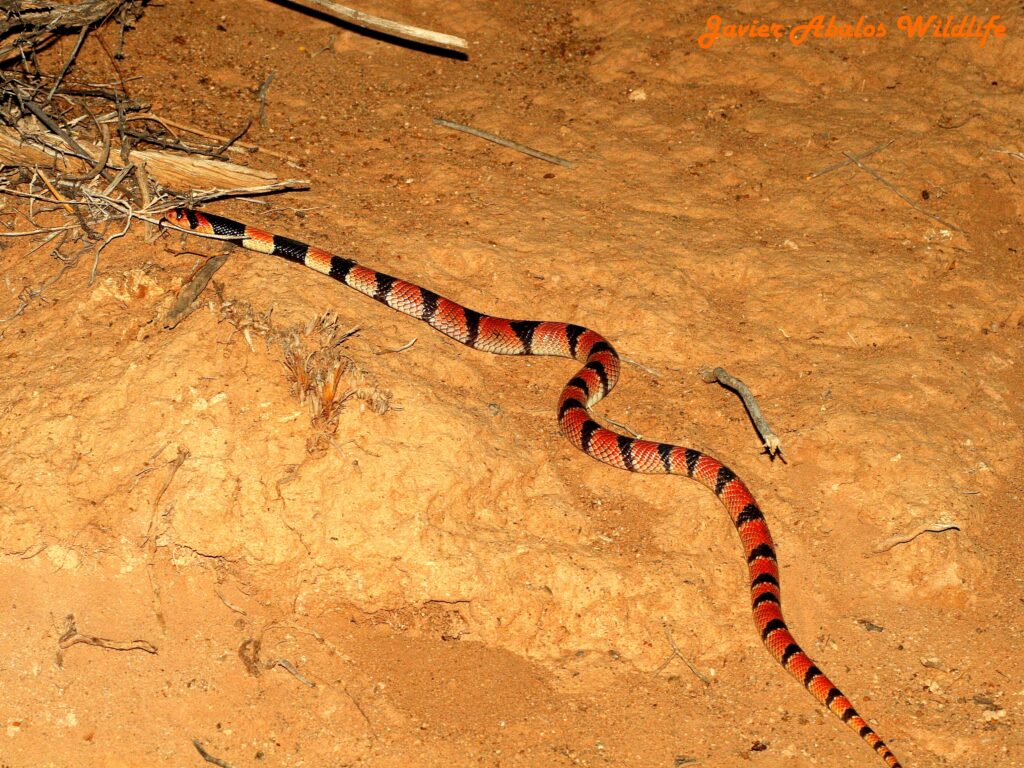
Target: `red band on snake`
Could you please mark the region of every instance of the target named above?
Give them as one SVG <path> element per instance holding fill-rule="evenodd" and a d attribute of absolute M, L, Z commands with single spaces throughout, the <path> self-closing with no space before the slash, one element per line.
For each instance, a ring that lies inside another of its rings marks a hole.
<path fill-rule="evenodd" d="M 561 431 L 572 444 L 594 459 L 631 472 L 687 475 L 712 490 L 727 510 L 739 534 L 748 566 L 753 617 L 758 632 L 769 653 L 821 704 L 859 734 L 890 768 L 899 768 L 900 763 L 889 748 L 853 707 L 849 699 L 824 675 L 791 635 L 781 611 L 779 568 L 772 539 L 763 514 L 745 484 L 732 471 L 712 457 L 695 450 L 669 444 L 636 439 L 602 427 L 591 416 L 590 409 L 613 389 L 620 373 L 620 360 L 613 346 L 601 335 L 580 325 L 534 320 L 512 320 L 484 315 L 419 286 L 360 265 L 315 247 L 218 216 L 187 209 L 175 209 L 165 214 L 165 221 L 182 229 L 217 236 L 251 250 L 297 262 L 322 273 L 398 311 L 422 321 L 461 344 L 493 354 L 570 357 L 584 364 L 562 390 L 557 411 Z"/>

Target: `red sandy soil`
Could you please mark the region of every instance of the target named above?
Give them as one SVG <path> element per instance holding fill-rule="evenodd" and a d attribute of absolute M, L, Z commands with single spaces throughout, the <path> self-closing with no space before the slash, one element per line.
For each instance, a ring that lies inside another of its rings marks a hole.
<path fill-rule="evenodd" d="M 778 543 L 788 618 L 796 635 L 910 768 L 1024 766 L 1024 569 L 1021 564 L 1024 426 L 1022 212 L 1024 102 L 1024 21 L 1019 4 L 990 4 L 1009 26 L 1004 40 L 910 39 L 896 27 L 899 14 L 955 10 L 860 2 L 837 8 L 741 3 L 734 19 L 798 24 L 823 11 L 885 23 L 885 38 L 695 42 L 716 6 L 641 2 L 375 2 L 360 9 L 469 38 L 468 61 L 396 44 L 266 0 L 151 3 L 113 70 L 114 25 L 88 38 L 74 80 L 127 83 L 157 113 L 229 136 L 259 111 L 257 88 L 274 72 L 263 114 L 244 139 L 264 149 L 241 161 L 311 183 L 310 191 L 212 206 L 211 210 L 329 248 L 495 315 L 583 322 L 607 335 L 633 364 L 599 412 L 647 437 L 701 447 L 730 464 L 760 498 Z M 233 766 L 876 766 L 878 757 L 770 660 L 753 628 L 737 536 L 711 493 L 686 479 L 628 475 L 588 459 L 559 437 L 553 411 L 559 389 L 574 369 L 565 360 L 496 358 L 466 348 L 307 269 L 236 249 L 218 276 L 227 298 L 271 314 L 276 328 L 303 325 L 329 309 L 359 332 L 344 349 L 394 406 L 382 416 L 352 399 L 327 452 L 307 454 L 311 428 L 274 346 L 245 339 L 205 305 L 171 332 L 158 319 L 211 243 L 168 235 L 153 241 L 141 225 L 103 251 L 93 283 L 89 256 L 0 329 L 0 766 L 204 766 L 191 740 Z M 17 309 L 19 293 L 52 277 L 60 265 L 26 238 L 0 243 L 0 318 Z M 736 396 L 697 377 L 701 365 L 721 365 L 748 382 L 782 441 L 785 460 L 768 460 Z M 432 124 L 441 115 L 577 161 L 570 171 Z M 69 613 L 83 634 L 152 643 L 157 654 L 77 644 L 56 655 Z M 865 163 L 919 206 L 852 164 L 809 180 L 811 174 L 891 140 Z M 874 552 L 884 541 L 936 523 L 958 526 Z M 2 219 L 15 230 L 25 225 L 8 197 Z"/>

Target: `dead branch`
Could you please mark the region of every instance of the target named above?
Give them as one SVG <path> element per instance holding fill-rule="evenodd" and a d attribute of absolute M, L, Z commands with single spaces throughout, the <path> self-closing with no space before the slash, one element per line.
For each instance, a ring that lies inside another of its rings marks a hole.
<path fill-rule="evenodd" d="M 960 525 L 956 523 L 934 523 L 922 525 L 908 533 L 895 535 L 888 538 L 873 547 L 865 556 L 877 555 L 890 550 L 898 545 L 909 543 L 924 533 L 939 533 L 952 530 L 961 531 Z"/>
<path fill-rule="evenodd" d="M 270 669 L 279 666 L 288 672 L 300 682 L 308 687 L 317 688 L 316 683 L 303 676 L 294 665 L 294 664 L 287 659 L 283 658 L 279 658 L 275 660 L 267 662 L 267 668 Z"/>
<path fill-rule="evenodd" d="M 699 374 L 706 383 L 712 383 L 717 382 L 739 394 L 744 405 L 751 419 L 763 440 L 763 446 L 771 457 L 781 454 L 781 441 L 769 426 L 752 392 L 745 383 L 729 374 L 724 368 L 716 367 L 715 369 L 701 368 Z"/>
<path fill-rule="evenodd" d="M 810 180 L 845 167 L 855 162 L 849 155 L 846 160 L 829 166 L 806 176 L 804 180 Z M 855 155 L 856 160 L 862 160 L 886 148 L 892 144 L 895 140 L 890 140 L 862 153 Z"/>
<path fill-rule="evenodd" d="M 292 0 L 297 4 L 322 12 L 346 22 L 377 31 L 396 37 L 438 47 L 452 49 L 462 52 L 468 51 L 468 44 L 465 39 L 381 18 L 326 0 Z"/>
<path fill-rule="evenodd" d="M 655 677 L 659 675 L 671 662 L 675 658 L 680 659 L 701 682 L 706 686 L 710 686 L 710 680 L 697 669 L 695 665 L 686 658 L 680 651 L 674 639 L 670 628 L 667 622 L 663 622 L 663 628 L 672 653 L 665 660 L 651 675 Z"/>
<path fill-rule="evenodd" d="M 15 38 L 0 48 L 0 62 L 13 54 L 19 55 L 23 52 L 43 46 L 53 40 L 60 31 L 86 29 L 113 15 L 123 6 L 138 5 L 137 0 L 82 0 L 76 3 L 60 2 L 56 0 L 5 0 L 0 6 L 0 40 L 16 33 Z"/>
<path fill-rule="evenodd" d="M 164 320 L 164 327 L 169 330 L 173 329 L 199 306 L 198 298 L 214 275 L 226 262 L 228 257 L 225 253 L 208 259 L 204 264 L 181 289 L 174 304 L 167 313 Z"/>
<path fill-rule="evenodd" d="M 221 768 L 232 768 L 231 764 L 224 760 L 214 756 L 207 752 L 203 747 L 201 743 L 198 739 L 193 738 L 192 741 L 193 745 L 199 754 L 204 760 Z"/>
<path fill-rule="evenodd" d="M 475 128 L 441 118 L 434 118 L 433 122 L 438 125 L 463 132 L 536 158 L 571 169 L 575 168 L 575 164 L 560 157 L 548 154 L 524 145 Z"/>
<path fill-rule="evenodd" d="M 112 650 L 124 651 L 131 650 L 141 650 L 150 654 L 157 654 L 157 648 L 146 640 L 117 641 L 80 633 L 77 628 L 74 615 L 70 614 L 66 618 L 65 631 L 58 640 L 57 665 L 62 667 L 63 661 L 63 655 L 66 650 L 76 644 L 86 644 Z"/>
<path fill-rule="evenodd" d="M 855 165 L 866 173 L 874 178 L 880 183 L 917 211 L 947 227 L 958 232 L 963 232 L 962 228 L 952 223 L 946 221 L 937 215 L 920 206 L 917 202 L 897 188 L 896 186 L 887 180 L 876 170 L 861 163 L 859 158 L 848 152 L 842 153 Z"/>
<path fill-rule="evenodd" d="M 308 179 L 279 179 L 275 174 L 216 159 L 156 150 L 136 150 L 129 151 L 127 164 L 120 160 L 120 152 L 107 152 L 107 167 L 119 172 L 129 165 L 140 166 L 144 163 L 150 175 L 165 189 L 180 193 L 188 193 L 194 190 L 204 190 L 192 198 L 206 200 L 234 194 L 257 194 L 288 189 L 303 189 L 309 186 Z M 91 170 L 91 164 L 76 156 L 49 148 L 37 141 L 30 143 L 32 137 L 22 137 L 11 129 L 0 126 L 0 167 L 52 168 L 61 175 L 82 175 Z M 90 147 L 98 158 L 104 153 L 101 147 Z"/>
<path fill-rule="evenodd" d="M 222 143 L 230 142 L 226 149 L 232 152 L 246 152 L 251 153 L 256 152 L 294 163 L 298 162 L 296 158 L 255 145 L 236 140 L 232 142 L 229 137 L 214 133 L 182 121 L 160 116 L 150 113 L 141 113 L 125 119 L 129 122 L 135 120 L 148 120 L 159 123 L 167 129 L 175 128 L 198 136 Z"/>

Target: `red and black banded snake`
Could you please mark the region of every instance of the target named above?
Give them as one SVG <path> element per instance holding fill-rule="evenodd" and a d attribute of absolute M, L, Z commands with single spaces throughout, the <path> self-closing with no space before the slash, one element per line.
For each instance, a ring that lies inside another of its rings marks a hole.
<path fill-rule="evenodd" d="M 712 490 L 727 510 L 739 534 L 747 561 L 754 623 L 768 652 L 822 705 L 856 731 L 890 768 L 899 768 L 900 763 L 889 748 L 853 707 L 849 699 L 824 675 L 791 635 L 781 611 L 779 568 L 773 541 L 763 514 L 745 484 L 718 460 L 693 449 L 626 436 L 600 426 L 591 416 L 590 409 L 613 389 L 620 373 L 620 359 L 611 344 L 599 334 L 580 325 L 534 320 L 512 320 L 481 314 L 419 286 L 360 265 L 318 248 L 225 218 L 179 207 L 166 213 L 163 220 L 178 228 L 225 239 L 244 248 L 296 262 L 326 275 L 398 311 L 422 321 L 456 341 L 474 349 L 501 355 L 557 356 L 579 360 L 583 365 L 561 391 L 557 416 L 562 433 L 574 446 L 601 462 L 636 473 L 687 475 Z"/>

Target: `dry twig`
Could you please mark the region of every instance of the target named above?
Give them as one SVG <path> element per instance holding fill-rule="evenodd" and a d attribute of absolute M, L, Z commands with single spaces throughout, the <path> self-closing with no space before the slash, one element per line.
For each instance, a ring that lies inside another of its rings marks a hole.
<path fill-rule="evenodd" d="M 327 14 L 346 22 L 390 35 L 396 37 L 437 47 L 451 49 L 464 52 L 469 48 L 466 39 L 380 18 L 327 0 L 292 0 L 298 4 Z"/>
<path fill-rule="evenodd" d="M 460 131 L 514 150 L 539 159 L 571 169 L 576 167 L 574 163 L 565 159 L 536 150 L 522 144 L 508 140 L 487 132 L 478 129 L 441 118 L 434 118 L 434 124 Z"/>
<path fill-rule="evenodd" d="M 206 751 L 199 740 L 193 737 L 192 741 L 193 745 L 199 754 L 204 760 L 221 768 L 233 768 L 230 763 L 222 759 L 212 755 Z"/>
<path fill-rule="evenodd" d="M 309 182 L 304 179 L 281 179 L 274 174 L 213 158 L 165 151 L 135 149 L 128 152 L 128 162 L 113 159 L 107 151 L 106 167 L 113 171 L 121 170 L 128 165 L 143 166 L 156 181 L 168 190 L 191 194 L 191 203 L 240 194 L 260 194 L 277 191 L 308 188 Z M 39 166 L 56 168 L 62 175 L 74 174 L 79 176 L 92 173 L 96 161 L 88 162 L 74 155 L 52 149 L 40 142 L 38 134 L 20 135 L 11 129 L 0 127 L 0 167 L 17 166 L 27 168 Z M 98 157 L 104 157 L 103 147 L 92 147 Z M 192 190 L 206 190 L 196 194 Z"/>
<path fill-rule="evenodd" d="M 701 682 L 706 686 L 710 686 L 710 680 L 697 669 L 680 651 L 674 639 L 667 622 L 663 624 L 664 631 L 672 652 L 658 668 L 654 671 L 653 676 L 656 676 L 662 672 L 674 658 L 680 659 Z"/>
<path fill-rule="evenodd" d="M 1024 152 L 1009 150 L 1005 150 L 993 149 L 990 151 L 1000 154 L 1005 154 L 1015 158 L 1019 160 L 1024 160 Z"/>
<path fill-rule="evenodd" d="M 288 672 L 300 682 L 308 687 L 314 688 L 317 687 L 315 682 L 310 680 L 302 675 L 297 669 L 289 660 L 283 658 L 279 658 L 271 662 L 268 661 L 267 665 L 268 669 L 279 666 Z"/>
<path fill-rule="evenodd" d="M 660 377 L 658 371 L 648 366 L 642 364 L 630 358 L 622 357 L 621 359 L 625 362 L 645 372 L 656 379 Z"/>
<path fill-rule="evenodd" d="M 763 446 L 771 458 L 781 454 L 781 441 L 769 426 L 752 392 L 745 383 L 729 374 L 724 368 L 716 367 L 715 369 L 701 368 L 698 373 L 706 383 L 719 383 L 739 394 L 746 409 L 751 419 L 763 440 Z"/>
<path fill-rule="evenodd" d="M 69 614 L 66 618 L 65 630 L 58 641 L 58 648 L 56 661 L 58 666 L 62 666 L 64 653 L 69 648 L 77 644 L 86 644 L 117 651 L 140 650 L 150 654 L 157 654 L 157 648 L 146 640 L 117 641 L 80 633 L 77 628 L 74 615 Z"/>
<path fill-rule="evenodd" d="M 41 2 L 37 0 L 5 0 L 0 6 L 0 39 L 6 42 L 0 49 L 0 63 L 11 56 L 24 56 L 33 50 L 43 48 L 56 38 L 62 30 L 85 30 L 109 18 L 121 9 L 142 6 L 138 0 L 81 0 L 75 3 L 61 2 Z"/>
<path fill-rule="evenodd" d="M 173 305 L 166 315 L 164 321 L 164 327 L 169 330 L 174 328 L 194 311 L 199 305 L 198 298 L 214 275 L 226 262 L 228 258 L 228 254 L 222 254 L 208 259 L 203 265 L 181 289 Z"/>
<path fill-rule="evenodd" d="M 854 162 L 848 155 L 846 160 L 812 173 L 805 177 L 805 180 L 811 180 L 826 174 L 845 167 Z M 894 140 L 890 140 L 855 156 L 857 160 L 862 160 L 886 148 L 892 144 Z"/>
<path fill-rule="evenodd" d="M 88 250 L 88 245 L 70 256 L 62 255 L 61 250 L 67 238 L 68 234 L 74 230 L 70 225 L 52 230 L 39 230 L 39 232 L 48 233 L 47 237 L 37 246 L 27 253 L 25 257 L 61 236 L 61 241 L 53 248 L 51 254 L 62 263 L 61 268 L 52 276 L 36 287 L 28 287 L 22 290 L 18 296 L 19 305 L 11 314 L 0 319 L 0 325 L 7 323 L 22 315 L 29 305 L 38 299 L 42 298 L 45 290 L 57 282 L 65 273 L 76 265 L 81 256 Z M 21 233 L 0 233 L 0 236 L 12 236 L 38 234 L 35 232 Z"/>
<path fill-rule="evenodd" d="M 880 554 L 890 550 L 898 545 L 909 543 L 924 533 L 939 533 L 951 530 L 961 531 L 960 525 L 956 523 L 933 523 L 931 524 L 923 524 L 909 533 L 894 535 L 875 545 L 865 556 L 871 556 Z"/>
<path fill-rule="evenodd" d="M 398 353 L 404 352 L 414 346 L 418 339 L 418 337 L 414 337 L 413 339 L 397 348 L 389 349 L 382 349 L 375 352 L 376 355 L 380 355 Z"/>
<path fill-rule="evenodd" d="M 168 462 L 169 471 L 164 482 L 154 498 L 147 532 L 144 540 L 146 556 L 147 573 L 154 599 L 154 613 L 161 627 L 165 627 L 166 624 L 162 606 L 162 594 L 155 570 L 156 539 L 157 535 L 156 529 L 159 516 L 159 502 L 169 487 L 177 472 L 191 453 L 188 449 L 178 446 L 176 457 Z"/>
<path fill-rule="evenodd" d="M 877 171 L 861 163 L 859 158 L 848 152 L 842 153 L 854 164 L 859 168 L 874 178 L 916 210 L 924 215 L 957 232 L 964 232 L 961 228 L 956 225 L 946 221 L 940 217 L 923 208 L 912 198 L 901 191 L 894 185 L 881 176 Z"/>
<path fill-rule="evenodd" d="M 148 120 L 158 123 L 168 129 L 174 128 L 226 145 L 226 151 L 252 153 L 256 152 L 297 164 L 298 160 L 294 157 L 255 145 L 232 139 L 223 135 L 211 132 L 185 122 L 161 116 L 151 113 L 142 113 L 126 118 L 126 121 L 143 120 Z"/>

